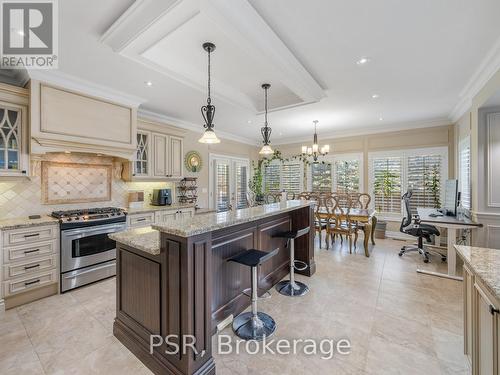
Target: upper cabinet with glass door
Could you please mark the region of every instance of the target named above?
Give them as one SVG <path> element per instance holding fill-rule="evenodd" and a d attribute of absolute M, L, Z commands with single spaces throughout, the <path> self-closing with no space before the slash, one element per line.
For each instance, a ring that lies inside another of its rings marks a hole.
<path fill-rule="evenodd" d="M 29 169 L 29 160 L 28 141 L 27 126 L 28 104 L 28 90 L 4 84 L 0 84 L 0 178 L 12 177 L 24 177 L 28 175 Z"/>
<path fill-rule="evenodd" d="M 137 131 L 137 148 L 134 163 L 134 177 L 146 177 L 150 176 L 150 162 L 151 136 L 150 132 Z"/>

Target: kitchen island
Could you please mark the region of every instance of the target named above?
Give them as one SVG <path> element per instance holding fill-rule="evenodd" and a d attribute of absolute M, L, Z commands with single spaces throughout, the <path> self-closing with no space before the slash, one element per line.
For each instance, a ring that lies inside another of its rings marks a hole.
<path fill-rule="evenodd" d="M 314 234 L 314 216 L 311 203 L 307 201 L 287 201 L 278 203 L 221 213 L 207 213 L 154 226 L 150 230 L 122 232 L 109 236 L 117 242 L 117 314 L 114 324 L 114 335 L 156 374 L 215 374 L 215 364 L 212 355 L 211 338 L 220 322 L 231 316 L 235 316 L 250 306 L 250 298 L 243 292 L 250 287 L 250 269 L 226 260 L 239 253 L 252 248 L 269 251 L 279 248 L 279 253 L 259 268 L 259 294 L 263 293 L 287 275 L 289 264 L 289 250 L 284 239 L 273 237 L 279 232 L 310 227 L 310 233 L 296 240 L 295 257 L 309 266 L 302 273 L 310 277 L 315 271 L 313 238 Z M 151 334 L 165 338 L 170 335 L 170 345 L 163 343 L 150 352 Z M 182 352 L 182 340 L 188 337 L 195 339 L 194 347 Z M 159 238 L 153 234 L 152 230 L 159 231 Z M 175 345 L 181 346 L 180 352 L 176 352 Z"/>

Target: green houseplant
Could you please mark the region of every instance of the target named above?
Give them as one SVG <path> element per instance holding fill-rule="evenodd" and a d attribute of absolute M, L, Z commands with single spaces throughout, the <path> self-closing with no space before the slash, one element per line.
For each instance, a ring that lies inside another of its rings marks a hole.
<path fill-rule="evenodd" d="M 399 183 L 399 175 L 391 171 L 390 168 L 389 161 L 386 162 L 386 167 L 383 171 L 375 176 L 374 187 L 374 193 L 375 197 L 380 196 L 385 200 L 390 199 L 397 190 Z M 387 221 L 379 220 L 377 223 L 375 230 L 375 234 L 376 238 L 385 238 L 386 231 L 387 227 Z M 379 203 L 376 208 L 379 213 L 382 212 L 382 207 L 379 199 Z"/>

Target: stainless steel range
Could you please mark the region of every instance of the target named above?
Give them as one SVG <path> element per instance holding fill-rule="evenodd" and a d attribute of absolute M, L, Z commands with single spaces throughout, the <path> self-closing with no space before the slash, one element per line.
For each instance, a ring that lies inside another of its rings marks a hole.
<path fill-rule="evenodd" d="M 52 216 L 59 219 L 61 232 L 60 242 L 61 246 L 60 268 L 61 276 L 61 293 L 111 276 L 116 275 L 116 242 L 108 238 L 108 234 L 126 229 L 126 212 L 120 208 L 106 207 L 81 210 L 59 211 L 52 212 Z"/>

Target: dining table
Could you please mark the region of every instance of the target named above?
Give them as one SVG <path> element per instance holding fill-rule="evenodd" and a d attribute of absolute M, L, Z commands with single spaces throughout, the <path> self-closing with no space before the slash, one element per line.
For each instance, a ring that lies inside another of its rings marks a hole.
<path fill-rule="evenodd" d="M 345 207 L 335 213 L 336 216 L 340 215 L 341 220 L 347 220 L 348 217 L 351 222 L 356 222 L 362 224 L 364 235 L 364 251 L 366 257 L 370 257 L 369 246 L 369 242 L 371 238 L 372 245 L 375 245 L 375 240 L 374 236 L 375 228 L 377 223 L 376 210 L 369 208 L 366 209 L 362 208 L 349 208 Z M 325 208 L 321 208 L 315 212 L 318 220 L 328 220 L 334 215 Z"/>

